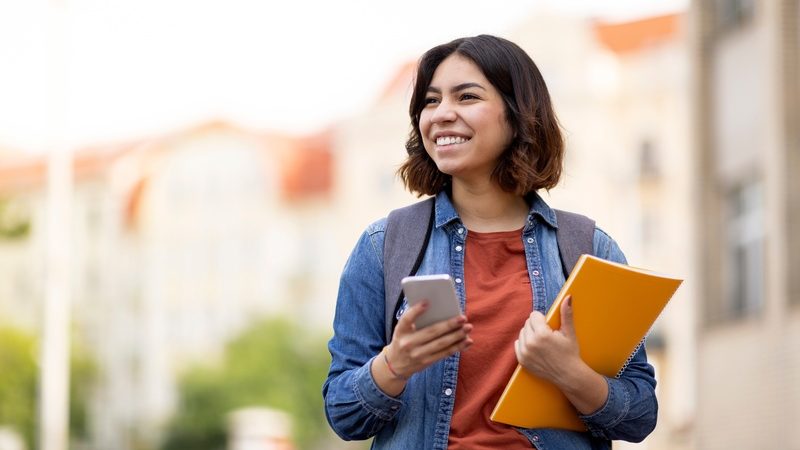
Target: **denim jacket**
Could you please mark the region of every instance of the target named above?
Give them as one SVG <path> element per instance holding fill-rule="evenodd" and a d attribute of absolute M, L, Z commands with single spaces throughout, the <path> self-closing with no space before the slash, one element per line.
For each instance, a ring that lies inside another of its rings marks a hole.
<path fill-rule="evenodd" d="M 344 440 L 362 440 L 375 436 L 372 449 L 446 449 L 457 388 L 456 384 L 460 353 L 446 358 L 413 375 L 398 398 L 384 394 L 375 383 L 370 370 L 370 362 L 386 345 L 384 331 L 383 241 L 386 220 L 382 219 L 369 226 L 360 238 L 346 264 L 341 277 L 334 321 L 334 335 L 328 344 L 332 362 L 323 390 L 326 417 L 334 431 Z M 648 363 L 643 345 L 618 378 L 607 378 L 608 396 L 606 403 L 595 413 L 579 416 L 589 431 L 583 433 L 557 429 L 517 429 L 538 449 L 610 449 L 610 440 L 641 441 L 655 428 L 658 407 L 654 389 L 656 384 L 653 367 Z M 529 197 L 531 208 L 522 236 L 532 291 L 532 309 L 546 313 L 565 280 L 558 251 L 555 230 L 557 226 L 555 213 L 537 194 Z M 418 274 L 449 273 L 455 281 L 461 307 L 465 311 L 464 268 L 464 248 L 468 232 L 458 216 L 447 194 L 443 192 L 436 197 L 434 228 Z M 600 229 L 595 229 L 593 244 L 595 256 L 625 264 L 625 257 L 615 242 Z"/>

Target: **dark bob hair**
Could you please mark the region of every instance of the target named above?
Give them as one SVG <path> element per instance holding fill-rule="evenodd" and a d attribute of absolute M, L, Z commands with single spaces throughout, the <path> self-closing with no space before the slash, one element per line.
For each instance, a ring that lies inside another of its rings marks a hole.
<path fill-rule="evenodd" d="M 455 53 L 467 58 L 476 64 L 488 80 L 500 93 L 505 105 L 506 117 L 513 131 L 512 142 L 502 155 L 492 174 L 492 178 L 503 190 L 521 195 L 526 195 L 539 189 L 552 189 L 558 182 L 561 175 L 564 156 L 564 141 L 543 77 L 532 59 L 517 45 L 505 39 L 488 35 L 457 39 L 429 50 L 420 59 L 409 109 L 412 128 L 406 143 L 408 156 L 397 172 L 409 191 L 418 195 L 434 195 L 448 187 L 451 177 L 439 171 L 437 167 L 424 148 L 420 130 L 420 114 L 424 107 L 427 91 L 436 69 L 444 59 Z"/>

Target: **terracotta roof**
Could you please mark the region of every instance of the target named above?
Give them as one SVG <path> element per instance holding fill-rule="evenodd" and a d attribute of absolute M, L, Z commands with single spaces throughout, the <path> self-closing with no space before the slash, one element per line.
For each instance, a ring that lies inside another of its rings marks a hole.
<path fill-rule="evenodd" d="M 681 23 L 684 18 L 684 13 L 662 15 L 633 21 L 618 23 L 608 23 L 596 22 L 593 26 L 596 37 L 608 49 L 618 54 L 625 54 L 637 52 L 647 47 L 676 39 L 680 31 Z"/>
<path fill-rule="evenodd" d="M 333 132 L 325 131 L 316 135 L 297 139 L 292 144 L 289 150 L 283 153 L 281 164 L 281 188 L 284 198 L 290 201 L 320 195 L 324 196 L 330 193 L 333 187 L 333 157 L 332 148 Z"/>
<path fill-rule="evenodd" d="M 133 143 L 94 146 L 78 149 L 73 154 L 73 175 L 76 183 L 96 177 L 110 176 L 114 165 L 129 155 L 137 157 L 138 173 L 125 189 L 123 211 L 123 222 L 134 228 L 141 209 L 141 204 L 152 174 L 148 167 L 153 159 L 158 159 L 161 152 L 169 152 L 174 141 L 202 133 L 229 130 L 242 133 L 264 144 L 262 148 L 270 153 L 273 163 L 279 164 L 281 195 L 287 201 L 297 201 L 329 194 L 333 187 L 333 156 L 332 147 L 333 131 L 327 130 L 313 135 L 301 136 L 291 136 L 279 133 L 252 132 L 222 121 L 215 120 Z M 0 157 L 0 193 L 34 189 L 45 189 L 47 174 L 47 155 L 33 155 L 22 153 L 2 153 Z"/>
<path fill-rule="evenodd" d="M 410 96 L 410 93 L 413 88 L 412 84 L 417 71 L 417 60 L 409 61 L 399 66 L 392 78 L 385 86 L 381 94 L 378 99 L 379 103 L 396 96 L 404 96 L 407 92 Z"/>
<path fill-rule="evenodd" d="M 48 159 L 46 155 L 18 154 L 0 156 L 0 191 L 9 191 L 39 187 L 43 187 L 46 183 Z M 73 152 L 73 176 L 75 180 L 79 181 L 103 174 L 118 157 L 137 146 L 133 143 L 87 147 Z"/>

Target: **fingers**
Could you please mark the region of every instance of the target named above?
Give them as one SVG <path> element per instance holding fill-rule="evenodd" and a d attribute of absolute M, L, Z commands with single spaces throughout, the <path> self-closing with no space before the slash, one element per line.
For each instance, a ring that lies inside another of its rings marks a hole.
<path fill-rule="evenodd" d="M 465 350 L 470 347 L 473 343 L 471 338 L 467 337 L 433 354 L 429 357 L 427 363 L 429 364 L 439 360 L 443 358 L 448 357 L 454 354 Z"/>
<path fill-rule="evenodd" d="M 409 335 L 414 334 L 416 342 L 423 343 L 434 339 L 460 327 L 467 322 L 467 318 L 462 314 L 455 317 L 432 324 L 417 331 L 414 324 L 419 317 L 427 310 L 429 304 L 426 299 L 421 302 L 412 306 L 401 316 L 395 329 L 394 339 L 398 338 L 404 335 Z"/>
<path fill-rule="evenodd" d="M 444 352 L 446 353 L 450 347 L 457 346 L 463 342 L 471 344 L 473 340 L 468 336 L 472 330 L 473 324 L 465 323 L 455 328 L 449 329 L 447 332 L 437 335 L 430 339 L 424 341 L 411 352 L 411 356 L 434 355 Z"/>
<path fill-rule="evenodd" d="M 417 331 L 416 335 L 420 342 L 425 342 L 433 340 L 445 335 L 462 327 L 467 323 L 467 318 L 463 314 L 458 316 L 432 324 Z"/>
<path fill-rule="evenodd" d="M 561 322 L 560 331 L 566 336 L 570 337 L 574 336 L 574 319 L 573 314 L 572 299 L 571 295 L 568 295 L 561 304 L 560 312 L 561 314 Z"/>
<path fill-rule="evenodd" d="M 532 332 L 537 333 L 543 333 L 547 331 L 552 331 L 546 322 L 545 317 L 541 312 L 537 311 L 533 311 L 530 315 L 528 320 L 527 325 Z"/>
<path fill-rule="evenodd" d="M 438 353 L 444 348 L 449 346 L 468 337 L 469 332 L 473 329 L 473 325 L 467 323 L 465 316 L 461 315 L 450 319 L 433 324 L 420 330 L 416 330 L 411 333 L 400 335 L 395 335 L 398 344 L 410 357 L 415 358 L 420 357 L 427 354 Z"/>
<path fill-rule="evenodd" d="M 420 330 L 413 329 L 413 316 L 406 318 L 408 311 L 400 320 L 406 319 L 405 329 L 401 329 L 399 321 L 393 340 L 389 346 L 393 363 L 398 372 L 412 374 L 443 358 L 468 348 L 473 342 L 469 335 L 474 325 L 466 323 L 466 317 L 462 315 L 433 324 Z"/>
<path fill-rule="evenodd" d="M 400 318 L 394 332 L 393 341 L 397 341 L 400 345 L 406 349 L 415 348 L 436 340 L 455 331 L 460 330 L 467 324 L 467 319 L 465 315 L 461 314 L 446 320 L 440 321 L 418 330 L 414 326 L 415 321 L 427 310 L 428 306 L 427 299 L 408 309 Z M 466 334 L 473 328 L 470 324 Z"/>
<path fill-rule="evenodd" d="M 448 356 L 462 348 L 465 348 L 472 344 L 472 340 L 469 335 L 473 328 L 473 324 L 463 324 L 463 325 L 431 340 L 425 342 L 410 351 L 410 356 L 426 363 L 435 361 L 445 356 Z"/>
<path fill-rule="evenodd" d="M 422 315 L 427 310 L 429 306 L 428 300 L 424 300 L 408 308 L 404 314 L 400 318 L 397 323 L 396 330 L 399 329 L 406 331 L 411 331 L 414 329 L 413 325 L 418 317 Z"/>
<path fill-rule="evenodd" d="M 546 322 L 545 317 L 540 311 L 533 311 L 520 331 L 517 343 L 515 349 L 519 361 L 524 355 L 533 350 L 543 339 L 547 339 L 552 332 L 552 330 Z"/>

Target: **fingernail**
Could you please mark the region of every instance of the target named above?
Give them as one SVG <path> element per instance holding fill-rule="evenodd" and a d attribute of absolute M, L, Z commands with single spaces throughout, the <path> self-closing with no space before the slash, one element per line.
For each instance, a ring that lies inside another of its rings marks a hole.
<path fill-rule="evenodd" d="M 457 317 L 457 323 L 465 323 L 467 319 L 466 318 L 466 317 L 462 315 Z"/>
<path fill-rule="evenodd" d="M 567 305 L 570 307 L 572 307 L 572 297 L 570 294 L 567 298 Z"/>

